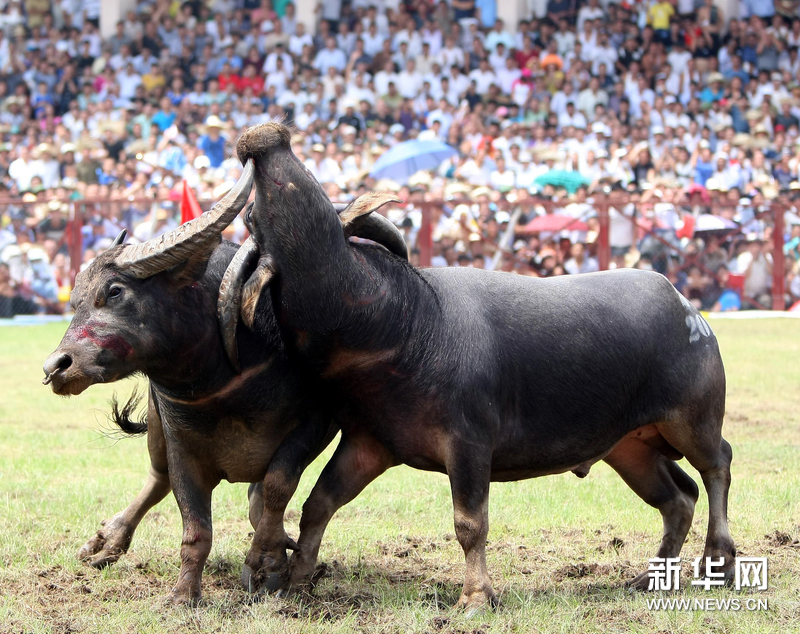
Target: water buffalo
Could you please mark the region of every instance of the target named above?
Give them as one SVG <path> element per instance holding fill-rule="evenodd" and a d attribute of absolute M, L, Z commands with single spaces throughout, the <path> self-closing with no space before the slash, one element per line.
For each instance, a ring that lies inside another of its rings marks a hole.
<path fill-rule="evenodd" d="M 237 368 L 228 363 L 216 313 L 219 290 L 237 282 L 222 277 L 233 258 L 247 270 L 253 240 L 240 249 L 231 243 L 220 244 L 219 232 L 241 209 L 251 190 L 252 167 L 246 168 L 239 184 L 214 210 L 164 236 L 134 247 L 121 244 L 123 236 L 79 275 L 71 299 L 76 314 L 57 349 L 44 364 L 45 380 L 58 395 L 78 394 L 94 383 L 116 381 L 139 371 L 150 379 L 147 424 L 130 421 L 132 402 L 114 412 L 113 418 L 126 432 L 147 432 L 151 466 L 147 483 L 130 506 L 113 517 L 79 550 L 79 557 L 98 567 L 115 562 L 129 547 L 135 529 L 148 510 L 173 490 L 184 521 L 180 578 L 170 597 L 178 604 L 200 598 L 202 569 L 212 545 L 211 493 L 220 480 L 257 483 L 250 487 L 250 519 L 256 531 L 243 571 L 243 581 L 250 587 L 279 585 L 288 568 L 286 549 L 295 546 L 283 529 L 283 514 L 304 469 L 336 434 L 327 399 L 317 380 L 285 354 L 270 301 L 249 307 L 244 319 L 257 334 L 228 317 L 223 325 L 236 330 L 239 352 L 230 353 Z M 385 222 L 356 225 L 345 220 L 343 233 L 375 238 L 403 257 L 407 250 L 399 231 L 388 231 Z"/>
<path fill-rule="evenodd" d="M 274 121 L 248 129 L 237 142 L 239 160 L 255 167 L 256 197 L 251 213 L 257 243 L 281 272 L 269 288 L 289 355 L 312 367 L 337 400 L 335 413 L 343 438 L 303 507 L 298 546 L 291 563 L 291 583 L 306 583 L 314 568 L 323 532 L 332 515 L 386 469 L 397 464 L 446 473 L 451 485 L 456 536 L 466 556 L 466 574 L 459 605 L 473 609 L 496 600 L 485 560 L 490 482 L 516 480 L 570 471 L 585 476 L 593 462 L 605 460 L 642 499 L 662 512 L 664 531 L 657 557 L 678 557 L 692 520 L 699 488 L 675 461 L 683 457 L 700 472 L 709 498 L 709 521 L 704 556 L 723 559 L 721 569 L 730 578 L 736 550 L 728 529 L 727 508 L 732 448 L 721 436 L 725 399 L 725 376 L 717 342 L 706 322 L 663 276 L 650 272 L 627 270 L 542 280 L 467 268 L 417 270 L 382 249 L 354 249 L 342 236 L 336 213 L 318 183 L 291 152 L 289 129 Z M 647 572 L 631 581 L 636 588 L 648 588 Z"/>

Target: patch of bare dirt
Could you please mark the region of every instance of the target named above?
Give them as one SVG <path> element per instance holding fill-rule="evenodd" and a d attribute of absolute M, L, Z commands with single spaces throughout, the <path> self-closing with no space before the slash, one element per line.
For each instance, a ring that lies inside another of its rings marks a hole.
<path fill-rule="evenodd" d="M 800 548 L 800 539 L 794 537 L 788 533 L 777 530 L 770 534 L 764 536 L 769 545 L 775 547 L 785 547 Z"/>
<path fill-rule="evenodd" d="M 425 630 L 425 634 L 488 634 L 489 630 L 489 624 L 482 624 L 480 627 L 472 629 L 467 629 L 453 628 L 449 627 L 451 620 L 445 617 L 436 617 L 431 620 L 431 629 Z"/>

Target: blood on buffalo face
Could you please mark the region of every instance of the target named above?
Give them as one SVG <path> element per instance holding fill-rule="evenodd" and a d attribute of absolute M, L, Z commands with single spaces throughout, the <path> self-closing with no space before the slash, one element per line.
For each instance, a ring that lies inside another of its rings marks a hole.
<path fill-rule="evenodd" d="M 78 276 L 70 301 L 76 313 L 59 346 L 44 363 L 45 384 L 50 384 L 53 391 L 61 395 L 77 395 L 94 383 L 114 381 L 146 369 L 157 356 L 164 360 L 164 351 L 173 348 L 181 337 L 181 323 L 185 324 L 193 308 L 191 300 L 183 303 L 174 301 L 176 293 L 191 296 L 183 287 L 172 284 L 168 273 L 141 280 L 125 274 L 114 265 L 113 258 L 117 249 L 111 249 L 96 259 L 89 268 Z"/>

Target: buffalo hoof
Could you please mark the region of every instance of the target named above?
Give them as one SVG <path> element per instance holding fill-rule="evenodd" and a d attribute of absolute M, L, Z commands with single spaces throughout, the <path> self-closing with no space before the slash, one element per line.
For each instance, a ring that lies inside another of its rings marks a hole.
<path fill-rule="evenodd" d="M 200 591 L 185 587 L 179 585 L 174 588 L 166 598 L 165 600 L 167 604 L 175 606 L 184 606 L 193 607 L 199 604 L 201 597 Z"/>
<path fill-rule="evenodd" d="M 639 591 L 642 592 L 646 592 L 651 591 L 650 582 L 650 571 L 645 571 L 626 583 L 629 592 L 631 593 Z"/>
<path fill-rule="evenodd" d="M 101 522 L 102 528 L 80 548 L 77 554 L 77 558 L 96 568 L 102 568 L 116 563 L 122 555 L 126 553 L 130 544 L 131 536 L 127 528 L 119 517 L 115 516 L 109 520 Z"/>
<path fill-rule="evenodd" d="M 261 570 L 255 570 L 245 563 L 242 570 L 241 581 L 242 585 L 247 591 L 252 593 L 265 592 L 273 593 L 285 589 L 287 582 L 285 573 L 277 572 L 269 572 Z"/>
<path fill-rule="evenodd" d="M 493 590 L 490 588 L 487 590 L 479 590 L 468 593 L 462 593 L 455 607 L 464 611 L 465 616 L 470 617 L 484 610 L 488 607 L 492 608 L 496 608 L 499 604 L 497 597 Z"/>

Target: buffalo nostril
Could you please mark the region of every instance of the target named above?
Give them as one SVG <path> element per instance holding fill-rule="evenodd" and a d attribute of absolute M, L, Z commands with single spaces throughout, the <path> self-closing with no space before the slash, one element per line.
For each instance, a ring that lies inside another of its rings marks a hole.
<path fill-rule="evenodd" d="M 63 371 L 70 367 L 73 361 L 71 356 L 65 353 L 59 360 L 56 369 L 58 371 Z"/>
<path fill-rule="evenodd" d="M 43 369 L 46 376 L 45 383 L 49 383 L 49 381 L 53 375 L 66 370 L 72 365 L 73 361 L 71 355 L 64 353 L 51 355 L 45 362 Z"/>

